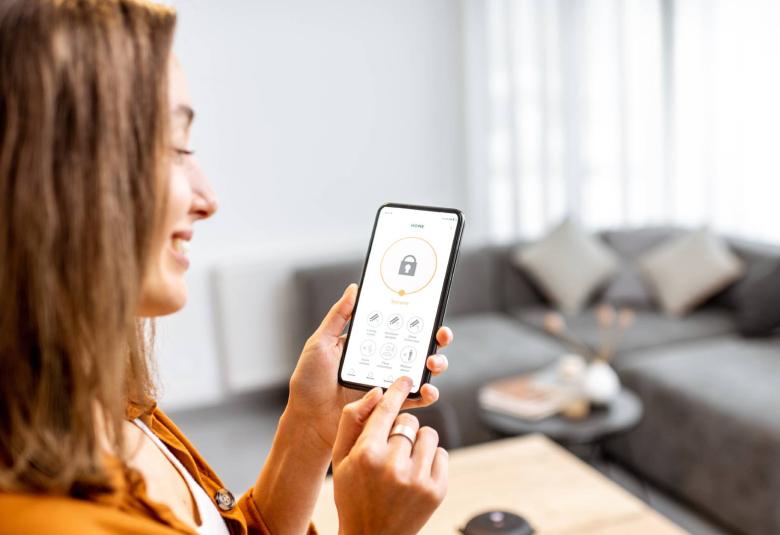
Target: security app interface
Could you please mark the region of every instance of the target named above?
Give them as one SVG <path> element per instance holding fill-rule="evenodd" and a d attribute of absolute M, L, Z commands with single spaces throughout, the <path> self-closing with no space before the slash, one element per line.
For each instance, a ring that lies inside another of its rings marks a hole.
<path fill-rule="evenodd" d="M 341 372 L 342 380 L 366 385 L 387 387 L 401 376 L 408 376 L 415 382 L 411 392 L 418 392 L 435 323 L 436 315 L 458 222 L 456 214 L 391 207 L 385 207 L 380 211 L 357 308 L 354 313 L 350 338 Z"/>

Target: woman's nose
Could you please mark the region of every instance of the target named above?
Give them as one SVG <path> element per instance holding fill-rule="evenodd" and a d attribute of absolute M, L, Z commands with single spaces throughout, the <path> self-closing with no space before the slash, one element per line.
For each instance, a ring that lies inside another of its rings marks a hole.
<path fill-rule="evenodd" d="M 191 164 L 188 176 L 193 194 L 193 200 L 191 209 L 191 213 L 197 215 L 199 219 L 205 219 L 210 217 L 218 210 L 218 204 L 215 192 L 213 190 L 199 164 L 193 160 Z"/>

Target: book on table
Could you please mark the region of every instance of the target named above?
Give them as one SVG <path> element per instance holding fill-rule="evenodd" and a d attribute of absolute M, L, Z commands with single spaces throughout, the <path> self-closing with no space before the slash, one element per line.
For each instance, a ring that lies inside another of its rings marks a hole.
<path fill-rule="evenodd" d="M 479 393 L 479 402 L 482 408 L 506 414 L 526 420 L 535 421 L 556 415 L 567 405 L 576 399 L 576 391 L 560 382 L 554 367 L 550 367 L 537 372 L 511 377 L 493 382 L 482 388 Z"/>

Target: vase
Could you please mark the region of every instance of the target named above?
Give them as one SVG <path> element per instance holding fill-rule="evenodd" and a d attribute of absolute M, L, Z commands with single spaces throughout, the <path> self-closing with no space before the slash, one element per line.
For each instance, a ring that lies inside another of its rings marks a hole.
<path fill-rule="evenodd" d="M 582 356 L 575 354 L 566 354 L 560 357 L 556 365 L 556 372 L 559 383 L 563 385 L 578 385 L 582 382 L 586 367 L 586 361 Z"/>
<path fill-rule="evenodd" d="M 619 394 L 621 387 L 619 379 L 613 368 L 606 362 L 597 360 L 591 363 L 587 368 L 584 374 L 582 384 L 582 389 L 585 396 L 595 405 L 606 405 L 613 401 Z"/>

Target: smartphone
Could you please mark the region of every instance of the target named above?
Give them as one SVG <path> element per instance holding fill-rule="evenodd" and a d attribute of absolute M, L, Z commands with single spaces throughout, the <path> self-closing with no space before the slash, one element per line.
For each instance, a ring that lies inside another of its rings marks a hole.
<path fill-rule="evenodd" d="M 464 227 L 464 216 L 456 209 L 388 203 L 380 207 L 376 215 L 356 301 L 341 359 L 338 374 L 339 383 L 350 388 L 365 390 L 378 386 L 386 388 L 402 375 L 412 378 L 413 384 L 409 397 L 419 399 L 421 386 L 430 380 L 430 372 L 426 366 L 426 358 L 437 350 L 436 333 L 442 322 Z"/>

